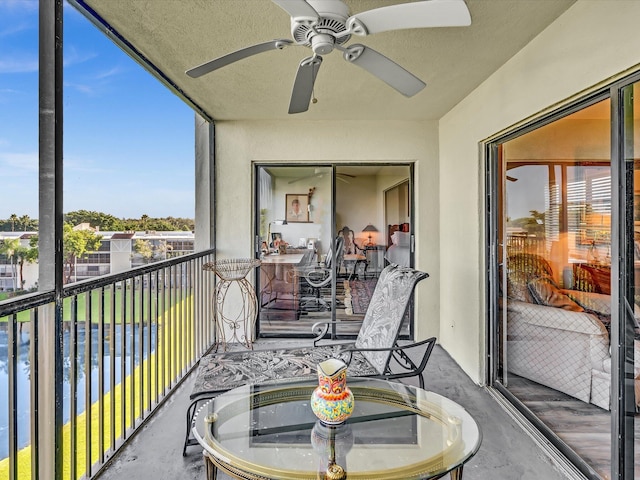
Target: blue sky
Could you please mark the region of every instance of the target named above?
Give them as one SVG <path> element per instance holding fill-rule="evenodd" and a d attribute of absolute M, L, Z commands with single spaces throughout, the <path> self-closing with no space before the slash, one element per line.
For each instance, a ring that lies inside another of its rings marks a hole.
<path fill-rule="evenodd" d="M 138 218 L 144 214 L 154 217 L 194 217 L 194 167 L 193 112 L 189 107 L 123 52 L 76 10 L 65 2 L 64 21 L 64 212 L 82 209 L 105 212 L 121 218 Z M 12 213 L 38 218 L 38 0 L 0 0 L 0 219 L 7 219 Z"/>

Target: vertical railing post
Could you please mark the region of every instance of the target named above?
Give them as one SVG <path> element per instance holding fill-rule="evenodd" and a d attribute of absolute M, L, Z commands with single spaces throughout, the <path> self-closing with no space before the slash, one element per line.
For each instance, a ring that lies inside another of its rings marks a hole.
<path fill-rule="evenodd" d="M 62 333 L 63 235 L 62 176 L 63 156 L 63 0 L 40 0 L 39 5 L 39 232 L 39 284 L 43 291 L 52 290 L 56 293 L 54 305 L 41 306 L 41 313 L 38 317 L 39 351 L 37 357 L 37 370 L 46 373 L 31 381 L 38 382 L 38 397 L 33 399 L 32 424 L 37 424 L 35 435 L 31 440 L 36 450 L 37 459 L 34 463 L 33 478 L 61 479 L 63 475 L 62 436 L 63 385 L 62 364 Z"/>

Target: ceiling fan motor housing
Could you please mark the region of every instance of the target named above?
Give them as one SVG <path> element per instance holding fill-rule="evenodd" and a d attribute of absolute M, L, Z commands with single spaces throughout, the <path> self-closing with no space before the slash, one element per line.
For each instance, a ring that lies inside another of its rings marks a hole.
<path fill-rule="evenodd" d="M 303 18 L 299 19 L 295 17 L 291 18 L 291 33 L 297 44 L 310 46 L 317 55 L 324 55 L 330 53 L 333 49 L 335 44 L 344 44 L 350 39 L 349 35 L 336 39 L 334 35 L 347 31 L 346 22 L 350 15 L 348 6 L 341 0 L 306 0 L 316 11 L 320 17 L 318 22 L 314 25 L 310 25 L 307 18 Z"/>

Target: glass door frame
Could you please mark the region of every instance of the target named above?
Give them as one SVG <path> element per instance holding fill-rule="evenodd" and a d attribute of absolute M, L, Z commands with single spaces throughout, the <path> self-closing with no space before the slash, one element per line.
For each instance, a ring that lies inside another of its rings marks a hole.
<path fill-rule="evenodd" d="M 487 335 L 486 339 L 487 365 L 485 374 L 487 385 L 501 394 L 531 425 L 525 427 L 534 435 L 548 441 L 568 459 L 586 478 L 597 479 L 602 478 L 553 432 L 524 406 L 507 388 L 506 369 L 506 346 L 502 347 L 499 332 L 505 321 L 500 315 L 499 301 L 500 267 L 505 261 L 504 239 L 498 231 L 498 215 L 505 215 L 499 208 L 503 173 L 500 164 L 498 145 L 550 123 L 609 97 L 611 104 L 611 175 L 612 225 L 611 238 L 612 277 L 611 294 L 612 307 L 611 352 L 612 357 L 611 388 L 611 479 L 634 479 L 634 412 L 633 364 L 634 352 L 634 339 L 628 314 L 633 315 L 633 308 L 629 309 L 627 298 L 633 299 L 634 285 L 633 199 L 634 195 L 633 174 L 633 156 L 631 163 L 625 159 L 625 153 L 629 151 L 629 139 L 633 143 L 633 134 L 625 117 L 629 112 L 624 89 L 640 81 L 640 73 L 636 73 L 583 97 L 543 118 L 533 119 L 515 130 L 480 143 L 484 160 L 484 178 L 486 195 L 485 210 L 485 260 L 487 265 L 486 312 Z M 625 374 L 632 381 L 625 381 Z M 501 364 L 500 354 L 505 356 Z"/>
<path fill-rule="evenodd" d="M 335 244 L 338 233 L 336 210 L 336 176 L 342 167 L 406 167 L 409 184 L 408 193 L 409 197 L 410 249 L 410 262 L 413 267 L 415 260 L 415 189 L 414 182 L 415 166 L 414 162 L 322 162 L 318 163 L 300 162 L 253 162 L 252 168 L 253 180 L 253 198 L 254 212 L 253 216 L 254 256 L 260 258 L 261 250 L 260 227 L 260 204 L 259 191 L 260 185 L 259 174 L 260 170 L 266 168 L 291 167 L 324 168 L 331 169 L 331 236 L 333 244 L 332 252 L 334 256 L 332 264 L 334 269 L 333 279 L 331 283 L 331 314 L 330 319 L 332 323 L 329 333 L 331 339 L 354 339 L 355 335 L 341 333 L 337 327 L 336 316 L 337 276 L 334 271 L 337 266 Z M 269 333 L 261 332 L 259 321 L 256 321 L 255 331 L 257 338 L 312 338 L 314 334 L 310 333 Z M 401 334 L 400 339 L 413 339 L 415 330 L 415 320 L 413 300 L 409 308 L 410 319 L 409 323 L 408 334 Z M 260 296 L 260 279 L 259 268 L 257 268 L 255 278 L 256 295 Z M 386 232 L 379 233 L 386 236 Z"/>

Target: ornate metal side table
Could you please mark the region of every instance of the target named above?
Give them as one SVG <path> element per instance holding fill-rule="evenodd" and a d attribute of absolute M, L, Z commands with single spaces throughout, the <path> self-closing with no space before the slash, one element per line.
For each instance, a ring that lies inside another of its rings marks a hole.
<path fill-rule="evenodd" d="M 257 311 L 257 298 L 253 287 L 246 277 L 249 272 L 261 264 L 261 260 L 248 258 L 240 259 L 223 259 L 204 264 L 202 269 L 215 272 L 219 279 L 215 289 L 213 300 L 216 314 L 216 341 L 215 345 L 216 351 L 221 344 L 226 352 L 226 344 L 233 341 L 244 344 L 248 348 L 252 349 L 252 336 L 255 326 Z M 239 304 L 239 308 L 232 313 L 226 304 L 229 299 L 229 294 L 234 290 L 235 285 L 237 298 L 232 299 Z"/>
<path fill-rule="evenodd" d="M 192 432 L 202 447 L 209 480 L 216 480 L 218 468 L 234 478 L 260 480 L 371 480 L 417 480 L 438 479 L 450 474 L 452 480 L 462 480 L 463 465 L 479 450 L 482 435 L 476 422 L 463 407 L 440 395 L 404 384 L 354 376 L 347 381 L 355 399 L 354 412 L 344 424 L 332 427 L 321 424 L 310 409 L 310 397 L 317 384 L 316 380 L 283 380 L 269 384 L 248 385 L 231 390 L 205 403 L 194 416 Z"/>

